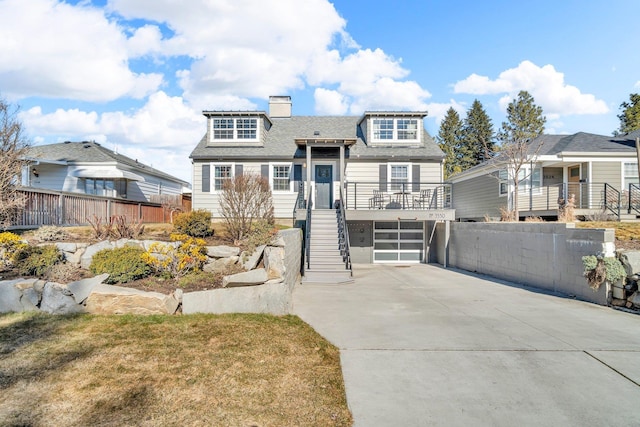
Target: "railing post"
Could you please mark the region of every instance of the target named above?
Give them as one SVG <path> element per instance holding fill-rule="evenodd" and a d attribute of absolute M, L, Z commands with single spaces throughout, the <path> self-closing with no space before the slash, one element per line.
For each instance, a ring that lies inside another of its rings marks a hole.
<path fill-rule="evenodd" d="M 355 182 L 354 184 L 353 182 L 354 190 L 354 210 L 358 209 L 357 208 L 357 182 Z"/>

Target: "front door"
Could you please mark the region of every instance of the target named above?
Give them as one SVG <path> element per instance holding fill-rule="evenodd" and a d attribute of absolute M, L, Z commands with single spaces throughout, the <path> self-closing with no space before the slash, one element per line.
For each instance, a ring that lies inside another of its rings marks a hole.
<path fill-rule="evenodd" d="M 315 165 L 315 179 L 316 197 L 315 201 L 317 209 L 330 209 L 332 206 L 332 186 L 333 182 L 332 165 Z"/>
<path fill-rule="evenodd" d="M 571 198 L 572 193 L 575 197 L 575 207 L 580 208 L 581 204 L 581 197 L 582 189 L 580 181 L 580 166 L 568 167 L 569 177 L 568 192 L 567 197 Z"/>

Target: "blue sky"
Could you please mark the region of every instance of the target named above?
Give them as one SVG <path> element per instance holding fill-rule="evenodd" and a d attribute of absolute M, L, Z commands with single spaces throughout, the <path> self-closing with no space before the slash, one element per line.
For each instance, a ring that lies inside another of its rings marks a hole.
<path fill-rule="evenodd" d="M 640 15 L 640 2 L 633 0 L 589 1 L 442 1 L 398 0 L 395 4 L 358 0 L 196 0 L 183 2 L 168 0 L 0 0 L 0 96 L 21 106 L 21 118 L 34 145 L 69 140 L 92 140 L 189 181 L 192 172 L 188 156 L 205 131 L 202 109 L 266 110 L 268 95 L 292 95 L 294 115 L 359 114 L 366 110 L 427 110 L 426 129 L 435 136 L 444 113 L 451 106 L 463 116 L 475 98 L 480 100 L 492 119 L 496 131 L 504 119 L 506 106 L 520 90 L 528 90 L 546 113 L 548 133 L 588 132 L 609 135 L 618 127 L 619 105 L 640 90 L 639 38 L 633 21 Z"/>

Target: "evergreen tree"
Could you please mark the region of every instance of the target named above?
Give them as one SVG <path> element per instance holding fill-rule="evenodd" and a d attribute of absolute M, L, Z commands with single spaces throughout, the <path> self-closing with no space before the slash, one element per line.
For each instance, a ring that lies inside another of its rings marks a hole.
<path fill-rule="evenodd" d="M 450 106 L 440 126 L 436 139 L 441 150 L 445 153 L 444 168 L 444 178 L 446 179 L 458 172 L 462 171 L 459 160 L 459 151 L 461 146 L 462 132 L 462 122 L 458 113 Z"/>
<path fill-rule="evenodd" d="M 462 166 L 463 170 L 467 169 L 489 159 L 494 155 L 495 151 L 494 132 L 492 122 L 481 103 L 476 98 L 471 107 L 467 112 L 463 127 L 463 144 L 465 156 Z"/>
<path fill-rule="evenodd" d="M 501 143 L 500 152 L 500 162 L 507 173 L 508 180 L 513 187 L 511 211 L 516 222 L 519 218 L 518 197 L 520 182 L 529 178 L 524 173 L 524 164 L 534 162 L 542 145 L 530 146 L 529 143 L 544 132 L 545 118 L 541 107 L 535 105 L 533 97 L 527 91 L 520 91 L 517 98 L 510 103 L 507 108 L 507 122 L 503 122 L 501 129 L 498 133 L 498 139 Z"/>
<path fill-rule="evenodd" d="M 635 93 L 630 95 L 630 102 L 623 102 L 620 106 L 622 113 L 617 116 L 620 120 L 620 128 L 614 132 L 614 135 L 627 134 L 640 128 L 640 94 Z"/>

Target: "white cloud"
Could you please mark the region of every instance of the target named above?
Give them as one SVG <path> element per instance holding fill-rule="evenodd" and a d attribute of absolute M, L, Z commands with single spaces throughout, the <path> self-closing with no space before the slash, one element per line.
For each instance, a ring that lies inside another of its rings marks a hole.
<path fill-rule="evenodd" d="M 640 89 L 640 81 L 639 81 L 635 83 L 634 88 L 639 89 Z"/>
<path fill-rule="evenodd" d="M 140 109 L 131 113 L 117 112 L 110 112 L 99 114 L 95 112 L 85 112 L 75 109 L 65 110 L 59 109 L 52 113 L 43 114 L 41 107 L 34 107 L 21 114 L 21 119 L 35 142 L 45 141 L 52 142 L 50 137 L 55 137 L 58 141 L 67 140 L 77 141 L 82 140 L 95 140 L 112 149 L 117 146 L 120 152 L 157 168 L 186 180 L 190 180 L 191 168 L 188 156 L 206 131 L 205 118 L 198 112 L 193 111 L 180 97 L 171 97 L 162 92 L 157 92 L 150 96 L 147 103 Z"/>
<path fill-rule="evenodd" d="M 38 96 L 77 99 L 89 101 L 104 101 L 116 99 L 123 96 L 141 97 L 157 89 L 162 81 L 162 76 L 157 74 L 136 74 L 128 68 L 126 50 L 127 40 L 120 28 L 107 20 L 101 10 L 90 6 L 74 6 L 54 0 L 30 0 L 28 6 L 21 0 L 5 0 L 0 2 L 0 80 L 7 95 L 12 97 Z"/>
<path fill-rule="evenodd" d="M 496 80 L 492 80 L 487 77 L 474 74 L 454 84 L 454 92 L 482 95 L 487 94 L 506 94 L 498 101 L 503 110 L 517 95 L 519 90 L 526 90 L 535 98 L 536 104 L 540 105 L 546 114 L 570 115 L 575 114 L 604 114 L 610 111 L 604 101 L 597 99 L 593 94 L 584 94 L 576 87 L 565 83 L 563 73 L 556 71 L 552 65 L 547 65 L 540 67 L 529 61 L 523 61 L 517 67 L 503 71 Z"/>
<path fill-rule="evenodd" d="M 347 113 L 349 107 L 347 98 L 342 94 L 334 90 L 330 90 L 322 88 L 317 88 L 314 93 L 316 113 L 320 115 L 343 115 Z"/>
<path fill-rule="evenodd" d="M 454 108 L 459 114 L 462 120 L 466 116 L 467 106 L 452 99 L 447 103 L 430 103 L 426 106 L 429 113 L 428 118 L 434 119 L 438 127 L 446 115 L 446 113 L 450 108 Z"/>

